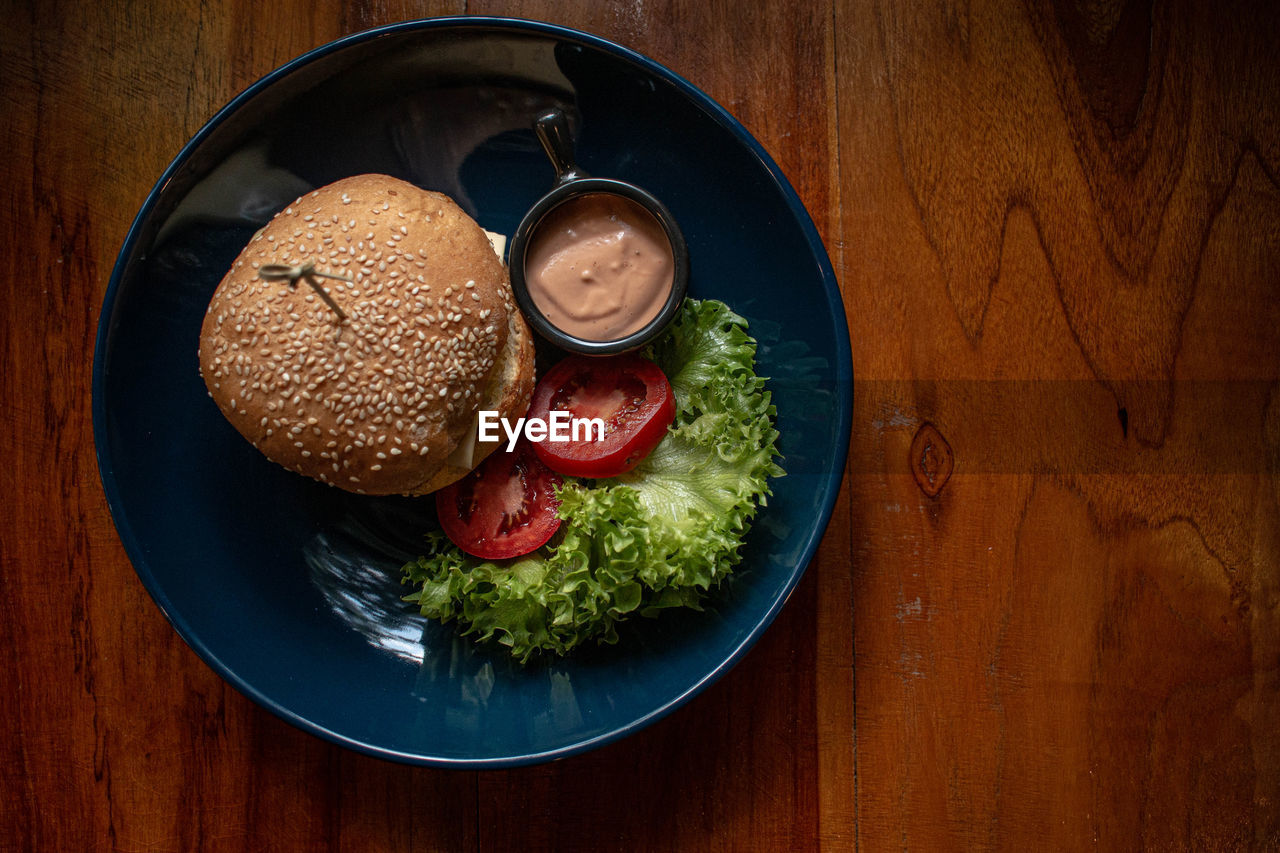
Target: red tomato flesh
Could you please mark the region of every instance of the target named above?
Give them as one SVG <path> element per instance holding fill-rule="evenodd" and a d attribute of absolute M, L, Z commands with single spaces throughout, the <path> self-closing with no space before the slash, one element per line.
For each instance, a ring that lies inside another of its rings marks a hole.
<path fill-rule="evenodd" d="M 468 554 L 485 559 L 506 559 L 530 553 L 546 543 L 561 524 L 555 513 L 559 504 L 554 494 L 562 479 L 544 465 L 526 442 L 520 442 L 509 452 L 503 447 L 495 451 L 467 476 L 435 493 L 437 512 L 442 528 L 451 541 Z"/>
<path fill-rule="evenodd" d="M 549 421 L 552 411 L 565 411 L 574 419 L 598 418 L 604 422 L 604 439 L 599 441 L 596 430 L 582 430 L 576 440 L 561 442 L 546 440 L 533 444 L 534 451 L 550 469 L 565 475 L 590 478 L 613 477 L 632 469 L 654 449 L 665 435 L 675 416 L 675 401 L 670 383 L 657 365 L 637 354 L 604 357 L 569 356 L 560 361 L 545 374 L 535 389 L 528 417 Z"/>

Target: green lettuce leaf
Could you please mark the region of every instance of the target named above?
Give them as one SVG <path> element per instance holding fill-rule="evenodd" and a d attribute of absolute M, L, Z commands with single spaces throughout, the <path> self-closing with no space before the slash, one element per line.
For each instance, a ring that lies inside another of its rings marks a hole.
<path fill-rule="evenodd" d="M 537 653 L 563 654 L 584 642 L 616 643 L 618 623 L 635 613 L 650 617 L 669 607 L 699 607 L 704 594 L 723 580 L 740 560 L 739 550 L 755 514 L 770 493 L 768 479 L 784 474 L 776 462 L 778 437 L 770 395 L 754 368 L 756 346 L 743 320 L 720 301 L 688 299 L 669 330 L 645 352 L 670 378 L 678 407 L 674 423 L 658 447 L 636 469 L 612 480 L 566 480 L 559 493 L 561 529 L 548 545 L 521 559 L 496 562 L 469 557 L 438 532 L 428 537 L 426 554 L 404 566 L 404 581 L 418 590 L 407 596 L 428 618 L 461 624 L 466 634 L 505 645 L 520 662 Z"/>

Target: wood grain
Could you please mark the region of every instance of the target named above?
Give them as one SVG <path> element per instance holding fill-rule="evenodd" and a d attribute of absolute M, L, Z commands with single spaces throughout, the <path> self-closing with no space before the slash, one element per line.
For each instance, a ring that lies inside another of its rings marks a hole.
<path fill-rule="evenodd" d="M 831 0 L 801 4 L 522 0 L 254 4 L 6 2 L 0 39 L 0 235 L 5 246 L 1 297 L 0 660 L 8 689 L 0 692 L 0 849 L 341 850 L 1280 849 L 1280 262 L 1280 15 L 1272 3 Z M 96 321 L 112 263 L 134 213 L 170 158 L 221 105 L 268 70 L 334 37 L 398 19 L 463 12 L 540 18 L 613 38 L 673 68 L 737 115 L 781 165 L 811 212 L 837 267 L 854 344 L 855 424 L 848 475 L 819 556 L 772 629 L 739 667 L 684 709 L 623 742 L 553 765 L 485 773 L 413 769 L 354 755 L 296 731 L 225 686 L 177 637 L 147 596 L 120 547 L 97 480 L 88 393 Z"/>
<path fill-rule="evenodd" d="M 1274 12 L 1258 6 L 1211 12 L 1201 5 L 1026 3 L 843 3 L 837 12 L 837 57 L 853 57 L 857 85 L 840 80 L 841 197 L 868 201 L 846 209 L 845 283 L 859 379 L 851 488 L 865 529 L 854 562 L 859 838 L 865 848 L 1270 849 L 1279 843 L 1277 708 L 1275 382 L 1280 364 L 1277 306 L 1276 64 L 1262 59 L 1278 34 Z M 922 429 L 937 429 L 954 453 L 954 474 L 933 497 L 911 475 L 911 443 Z M 1008 393 L 1053 415 L 1019 412 Z M 1236 381 L 1230 408 L 1219 407 L 1227 381 Z"/>

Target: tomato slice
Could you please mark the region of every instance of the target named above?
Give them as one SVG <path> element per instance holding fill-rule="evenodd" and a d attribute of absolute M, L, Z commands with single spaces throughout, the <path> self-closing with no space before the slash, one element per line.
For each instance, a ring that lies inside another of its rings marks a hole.
<path fill-rule="evenodd" d="M 468 554 L 485 559 L 506 559 L 530 553 L 546 543 L 559 527 L 561 521 L 555 516 L 559 503 L 555 495 L 562 479 L 541 462 L 528 443 L 521 441 L 510 452 L 503 447 L 490 454 L 476 469 L 460 480 L 436 492 L 436 507 L 441 526 L 451 541 Z"/>
<path fill-rule="evenodd" d="M 604 437 L 600 440 L 598 430 L 580 430 L 575 441 L 569 428 L 570 441 L 543 440 L 533 445 L 535 452 L 551 469 L 565 475 L 593 478 L 613 477 L 632 469 L 654 449 L 665 435 L 675 416 L 675 401 L 670 383 L 656 364 L 634 353 L 607 357 L 568 356 L 548 370 L 535 389 L 528 416 L 551 423 L 553 412 L 566 412 L 574 419 L 598 418 L 604 422 Z"/>

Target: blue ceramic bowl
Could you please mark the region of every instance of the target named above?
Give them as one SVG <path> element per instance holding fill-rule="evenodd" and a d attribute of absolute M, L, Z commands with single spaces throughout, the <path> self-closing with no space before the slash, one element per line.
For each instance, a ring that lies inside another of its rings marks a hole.
<path fill-rule="evenodd" d="M 185 641 L 219 674 L 255 701 L 303 729 L 365 753 L 419 765 L 506 767 L 570 755 L 627 735 L 684 703 L 736 663 L 776 616 L 817 547 L 837 494 L 850 431 L 851 373 L 847 327 L 832 267 L 805 209 L 768 155 L 734 119 L 688 82 L 644 57 L 590 35 L 529 21 L 464 18 L 407 23 L 354 35 L 313 51 L 272 73 L 233 100 L 202 129 L 161 176 L 128 233 L 108 287 L 94 356 L 93 415 L 101 477 L 119 534 L 146 588 Z M 702 611 L 628 621 L 619 644 L 525 667 L 421 617 L 401 599 L 400 570 L 434 522 L 428 500 L 359 498 L 301 478 L 262 458 L 218 413 L 197 372 L 197 340 L 204 310 L 217 283 L 254 231 L 300 192 L 358 172 L 384 172 L 451 195 L 486 228 L 509 234 L 551 183 L 553 173 L 530 128 L 534 115 L 556 104 L 575 116 L 582 167 L 643 185 L 662 198 L 683 227 L 691 251 L 690 296 L 720 298 L 748 319 L 760 342 L 759 369 L 771 378 L 786 469 L 745 544 L 743 565 Z"/>

